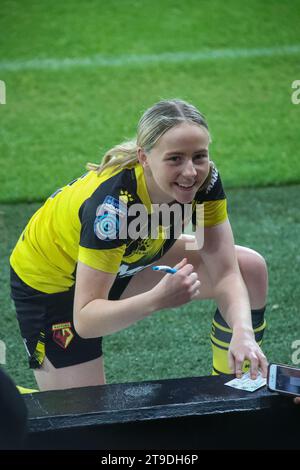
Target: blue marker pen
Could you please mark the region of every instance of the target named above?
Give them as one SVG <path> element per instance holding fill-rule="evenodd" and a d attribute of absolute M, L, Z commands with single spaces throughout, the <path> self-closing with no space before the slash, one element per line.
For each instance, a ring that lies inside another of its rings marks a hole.
<path fill-rule="evenodd" d="M 172 268 L 168 266 L 163 265 L 161 266 L 152 266 L 152 269 L 155 271 L 163 271 L 167 273 L 174 274 L 178 271 L 177 270 L 176 268 Z"/>

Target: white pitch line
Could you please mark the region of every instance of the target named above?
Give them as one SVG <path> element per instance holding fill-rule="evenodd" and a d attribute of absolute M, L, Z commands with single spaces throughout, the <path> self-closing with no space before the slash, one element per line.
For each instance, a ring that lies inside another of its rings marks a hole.
<path fill-rule="evenodd" d="M 56 59 L 52 58 L 44 59 L 14 60 L 0 61 L 0 71 L 46 70 L 55 70 L 68 69 L 78 67 L 116 67 L 140 65 L 150 65 L 154 63 L 174 63 L 197 62 L 222 59 L 235 59 L 244 58 L 267 57 L 290 55 L 300 55 L 300 44 L 290 45 L 266 48 L 224 49 L 219 49 L 203 51 L 187 52 L 180 52 L 143 55 L 122 55 L 117 57 L 100 55 L 100 54 L 88 57 L 78 58 L 68 58 Z"/>

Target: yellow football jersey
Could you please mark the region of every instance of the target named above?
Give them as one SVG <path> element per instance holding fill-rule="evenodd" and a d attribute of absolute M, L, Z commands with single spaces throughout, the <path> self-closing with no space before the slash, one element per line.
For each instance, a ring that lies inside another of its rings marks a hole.
<path fill-rule="evenodd" d="M 56 293 L 68 290 L 75 282 L 76 267 L 78 260 L 93 268 L 109 273 L 115 273 L 118 277 L 131 276 L 161 258 L 175 242 L 174 236 L 167 236 L 168 230 L 177 224 L 173 219 L 168 226 L 158 223 L 155 238 L 147 226 L 143 236 L 133 236 L 128 228 L 134 226 L 135 217 L 131 211 L 137 205 L 145 209 L 145 216 L 148 222 L 153 210 L 147 189 L 142 166 L 138 163 L 124 169 L 108 168 L 98 175 L 92 170 L 56 191 L 31 218 L 17 242 L 10 259 L 11 266 L 20 278 L 31 287 L 45 293 Z M 197 222 L 195 208 L 196 204 L 204 204 L 204 226 L 211 226 L 222 223 L 227 217 L 226 200 L 218 170 L 214 167 L 210 184 L 206 190 L 198 191 L 193 202 L 193 223 Z"/>

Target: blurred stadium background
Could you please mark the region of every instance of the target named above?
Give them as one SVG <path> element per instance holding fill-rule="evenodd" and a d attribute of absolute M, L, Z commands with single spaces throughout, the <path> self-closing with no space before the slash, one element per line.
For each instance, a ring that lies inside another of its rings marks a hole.
<path fill-rule="evenodd" d="M 0 340 L 6 343 L 6 369 L 17 382 L 25 386 L 35 385 L 28 367 L 13 308 L 9 298 L 8 257 L 22 229 L 30 216 L 54 190 L 82 174 L 88 161 L 97 162 L 108 148 L 133 135 L 140 115 L 150 105 L 162 98 L 180 97 L 194 103 L 207 117 L 213 138 L 211 156 L 219 168 L 229 200 L 229 212 L 237 243 L 257 249 L 267 260 L 270 272 L 270 289 L 267 315 L 268 329 L 265 336 L 264 349 L 270 361 L 292 363 L 293 341 L 300 339 L 299 304 L 300 152 L 300 106 L 292 103 L 292 82 L 300 78 L 300 1 L 254 0 L 246 3 L 240 0 L 159 0 L 58 1 L 2 0 L 0 20 L 0 79 L 6 84 L 6 105 L 0 105 L 0 256 Z M 108 383 L 210 374 L 211 367 L 209 336 L 214 306 L 211 302 L 195 303 L 180 308 L 162 312 L 104 340 L 105 359 Z"/>

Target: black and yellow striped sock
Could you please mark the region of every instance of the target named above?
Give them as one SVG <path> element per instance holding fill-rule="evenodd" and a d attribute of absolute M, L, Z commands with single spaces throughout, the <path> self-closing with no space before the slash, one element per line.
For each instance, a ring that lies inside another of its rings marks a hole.
<path fill-rule="evenodd" d="M 232 331 L 223 318 L 219 310 L 217 309 L 212 323 L 211 340 L 213 356 L 213 368 L 212 375 L 227 374 L 232 374 L 232 372 L 229 368 L 228 359 L 228 350 L 232 335 Z M 264 317 L 265 307 L 261 308 L 263 309 L 251 310 L 252 320 L 252 325 L 254 330 L 256 342 L 261 346 L 266 323 Z M 249 361 L 245 361 L 243 367 L 243 372 L 247 372 L 249 369 Z"/>

